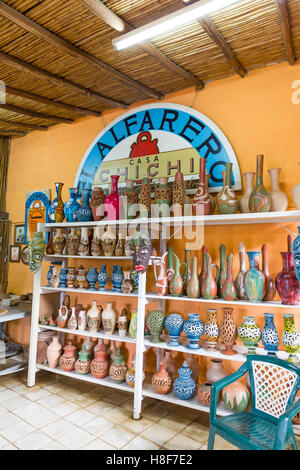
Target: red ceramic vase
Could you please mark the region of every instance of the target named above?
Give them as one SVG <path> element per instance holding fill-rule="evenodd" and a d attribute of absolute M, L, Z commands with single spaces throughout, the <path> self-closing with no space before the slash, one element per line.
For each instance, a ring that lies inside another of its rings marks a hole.
<path fill-rule="evenodd" d="M 286 305 L 295 305 L 299 304 L 300 300 L 300 284 L 297 278 L 296 272 L 294 267 L 293 254 L 289 252 L 281 252 L 283 263 L 283 268 L 281 272 L 277 275 L 275 280 L 276 288 L 282 300 L 282 303 Z"/>
<path fill-rule="evenodd" d="M 118 192 L 118 185 L 119 175 L 111 175 L 112 189 L 111 194 L 110 194 L 105 198 L 104 203 L 105 211 L 107 215 L 108 220 L 119 220 L 120 210 L 120 196 Z"/>

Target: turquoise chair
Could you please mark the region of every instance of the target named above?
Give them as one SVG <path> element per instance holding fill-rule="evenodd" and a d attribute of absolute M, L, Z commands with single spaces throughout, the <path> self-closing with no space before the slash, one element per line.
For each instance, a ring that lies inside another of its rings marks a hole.
<path fill-rule="evenodd" d="M 245 363 L 236 372 L 213 384 L 211 391 L 210 410 L 210 430 L 208 444 L 208 451 L 213 449 L 216 434 L 240 449 L 247 450 L 283 450 L 291 447 L 297 451 L 297 445 L 292 426 L 292 419 L 300 410 L 300 400 L 295 402 L 295 398 L 300 386 L 300 368 L 288 362 L 274 357 L 259 355 L 248 355 Z M 237 412 L 216 419 L 218 393 L 225 387 L 244 376 L 249 371 L 251 390 L 251 412 Z"/>

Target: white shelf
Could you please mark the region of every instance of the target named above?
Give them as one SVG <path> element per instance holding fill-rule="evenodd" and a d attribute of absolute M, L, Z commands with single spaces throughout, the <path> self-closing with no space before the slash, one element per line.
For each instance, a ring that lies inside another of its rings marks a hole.
<path fill-rule="evenodd" d="M 192 298 L 185 296 L 179 296 L 179 297 L 171 295 L 162 296 L 158 294 L 149 292 L 145 294 L 148 300 L 172 300 L 203 303 L 211 304 L 228 305 L 244 306 L 251 307 L 258 307 L 271 309 L 276 308 L 281 308 L 290 310 L 295 309 L 300 309 L 300 305 L 285 305 L 278 301 L 266 302 L 268 301 L 259 302 L 241 301 L 243 300 L 231 301 L 227 301 L 223 299 L 217 299 L 209 300 L 202 298 Z"/>
<path fill-rule="evenodd" d="M 175 404 L 180 406 L 184 406 L 190 408 L 200 411 L 203 411 L 208 413 L 210 412 L 210 408 L 201 404 L 197 397 L 197 393 L 196 391 L 194 397 L 189 400 L 182 400 L 177 397 L 173 391 L 166 394 L 160 394 L 154 391 L 151 384 L 143 384 L 143 396 L 145 396 L 153 398 Z M 220 403 L 217 408 L 217 415 L 226 416 L 233 413 L 225 407 L 224 403 Z"/>
<path fill-rule="evenodd" d="M 94 377 L 91 373 L 87 374 L 78 374 L 74 371 L 68 372 L 63 371 L 60 367 L 54 368 L 50 368 L 49 366 L 42 364 L 36 364 L 36 367 L 39 369 L 45 370 L 53 373 L 66 376 L 72 378 L 105 386 L 132 393 L 134 393 L 134 388 L 130 387 L 126 382 L 119 384 L 116 383 L 111 380 L 109 376 L 103 379 L 98 379 Z"/>
<path fill-rule="evenodd" d="M 136 343 L 136 339 L 134 339 L 128 336 L 124 337 L 122 337 L 117 334 L 107 334 L 102 330 L 98 332 L 92 332 L 87 330 L 83 331 L 77 330 L 79 329 L 73 330 L 66 328 L 62 328 L 50 325 L 45 325 L 39 324 L 39 329 L 51 330 L 66 334 L 70 334 L 84 336 L 86 337 L 99 338 L 116 341 L 123 342 L 132 343 Z"/>
<path fill-rule="evenodd" d="M 71 255 L 61 254 L 63 255 L 58 254 L 50 255 L 46 254 L 44 255 L 44 259 L 45 261 L 72 259 L 77 259 L 96 260 L 100 260 L 104 261 L 106 260 L 125 261 L 132 261 L 133 259 L 132 257 L 122 256 L 87 256 Z M 149 264 L 151 265 L 154 261 L 160 260 L 162 258 L 159 256 L 152 256 L 151 255 Z"/>
<path fill-rule="evenodd" d="M 3 306 L 3 308 L 7 309 L 7 313 L 0 315 L 0 323 L 11 321 L 24 318 L 29 316 L 31 315 L 31 311 L 25 311 L 17 306 L 13 307 L 7 307 Z"/>
<path fill-rule="evenodd" d="M 48 292 L 64 292 L 71 293 L 84 294 L 97 295 L 116 296 L 131 297 L 138 298 L 138 293 L 133 293 L 127 294 L 106 289 L 107 290 L 91 290 L 87 289 L 71 288 L 65 288 L 57 287 L 57 288 L 42 286 L 41 289 L 41 293 Z"/>

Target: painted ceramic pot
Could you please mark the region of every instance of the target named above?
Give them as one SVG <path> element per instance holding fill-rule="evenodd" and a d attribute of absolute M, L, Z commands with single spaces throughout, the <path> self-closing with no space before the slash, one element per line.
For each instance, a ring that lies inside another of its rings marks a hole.
<path fill-rule="evenodd" d="M 119 220 L 120 212 L 120 196 L 118 192 L 118 185 L 119 175 L 111 175 L 111 180 L 112 188 L 111 193 L 107 196 L 105 197 L 104 204 L 105 211 L 107 215 L 107 219 L 110 220 Z"/>
<path fill-rule="evenodd" d="M 245 286 L 245 281 L 246 265 L 245 261 L 246 255 L 245 246 L 242 242 L 239 245 L 239 259 L 240 267 L 239 272 L 234 282 L 237 296 L 240 300 L 248 300 L 248 297 L 246 293 Z"/>
<path fill-rule="evenodd" d="M 52 276 L 50 283 L 51 287 L 53 288 L 57 288 L 59 285 L 59 280 L 58 269 L 57 267 L 53 267 Z"/>
<path fill-rule="evenodd" d="M 67 324 L 67 328 L 71 330 L 76 330 L 78 326 L 78 324 L 76 314 L 76 307 L 72 307 L 71 310 L 72 312 Z"/>
<path fill-rule="evenodd" d="M 115 277 L 117 268 L 118 265 L 113 265 L 113 269 L 111 275 L 112 290 L 115 291 L 116 291 Z"/>
<path fill-rule="evenodd" d="M 64 352 L 62 356 L 60 357 L 59 362 L 59 366 L 66 372 L 70 372 L 74 370 L 76 359 L 76 352 L 77 348 L 73 345 L 72 340 L 69 339 L 67 342 L 67 345 L 63 347 Z"/>
<path fill-rule="evenodd" d="M 192 372 L 187 365 L 185 361 L 182 366 L 178 371 L 179 375 L 175 380 L 173 389 L 175 394 L 179 399 L 184 400 L 189 400 L 194 396 L 196 385 L 194 381 L 191 377 Z"/>
<path fill-rule="evenodd" d="M 255 354 L 255 349 L 262 336 L 260 328 L 256 325 L 255 321 L 255 317 L 251 316 L 245 316 L 243 323 L 239 326 L 238 331 L 238 336 L 242 341 L 244 345 L 248 348 L 247 354 Z"/>
<path fill-rule="evenodd" d="M 52 278 L 53 270 L 54 266 L 52 265 L 50 265 L 49 268 L 47 275 L 47 286 L 45 287 L 51 287 L 51 284 L 50 283 Z"/>
<path fill-rule="evenodd" d="M 114 256 L 115 249 L 116 243 L 116 235 L 111 226 L 107 226 L 107 227 L 106 231 L 102 234 L 101 241 L 102 248 L 105 256 L 111 257 Z"/>
<path fill-rule="evenodd" d="M 225 163 L 226 171 L 225 183 L 221 191 L 217 194 L 216 199 L 218 210 L 220 214 L 235 214 L 238 209 L 238 200 L 236 199 L 234 191 L 231 189 L 232 173 L 232 163 Z"/>
<path fill-rule="evenodd" d="M 155 194 L 155 202 L 158 207 L 158 217 L 169 217 L 170 215 L 170 207 L 172 203 L 172 190 L 168 183 L 168 178 L 166 177 L 160 177 L 159 180 L 159 184 L 160 185 L 156 186 L 154 196 Z"/>
<path fill-rule="evenodd" d="M 83 202 L 82 206 L 79 207 L 76 212 L 72 213 L 74 214 L 74 219 L 79 222 L 85 222 L 92 221 L 93 217 L 92 212 L 89 205 L 89 201 L 91 193 L 91 190 L 88 188 L 84 188 L 82 189 L 83 197 Z"/>
<path fill-rule="evenodd" d="M 116 325 L 117 315 L 116 311 L 112 308 L 112 303 L 107 303 L 105 308 L 102 312 L 102 322 L 105 334 L 107 334 L 112 335 L 115 329 Z"/>
<path fill-rule="evenodd" d="M 250 394 L 246 386 L 239 380 L 237 380 L 229 385 L 223 389 L 222 393 L 222 397 L 225 405 L 229 410 L 237 412 L 241 412 L 246 410 L 248 406 L 250 398 Z"/>
<path fill-rule="evenodd" d="M 248 173 L 244 173 L 245 183 L 245 190 L 243 196 L 240 198 L 239 203 L 239 209 L 241 213 L 248 213 L 250 212 L 249 205 L 249 198 L 253 191 L 254 182 L 255 174 L 254 172 L 246 172 Z"/>
<path fill-rule="evenodd" d="M 153 343 L 161 343 L 160 335 L 162 334 L 165 324 L 165 313 L 159 310 L 154 310 L 150 312 L 149 312 L 146 317 L 146 324 L 150 331 L 152 336 L 151 341 Z"/>
<path fill-rule="evenodd" d="M 60 287 L 65 288 L 67 287 L 66 281 L 67 283 L 67 277 L 68 269 L 66 268 L 61 268 L 60 274 L 59 275 Z"/>
<path fill-rule="evenodd" d="M 89 284 L 89 290 L 95 291 L 96 290 L 95 286 L 98 279 L 98 273 L 97 268 L 93 267 L 90 267 L 88 273 L 86 274 L 86 278 Z"/>
<path fill-rule="evenodd" d="M 272 207 L 272 201 L 270 195 L 265 188 L 263 182 L 263 165 L 264 155 L 257 155 L 257 160 L 256 183 L 250 196 L 249 201 L 249 206 L 250 212 L 254 213 L 259 212 L 267 212 L 271 211 Z"/>
<path fill-rule="evenodd" d="M 203 324 L 200 319 L 198 314 L 192 313 L 190 313 L 189 316 L 188 320 L 184 323 L 184 327 L 183 328 L 189 342 L 186 347 L 189 349 L 200 349 L 198 342 L 202 334 L 203 334 L 204 328 Z"/>
<path fill-rule="evenodd" d="M 207 251 L 203 251 L 204 260 L 205 264 L 205 269 L 202 275 L 201 292 L 201 296 L 207 300 L 213 300 L 217 295 L 217 284 L 216 280 L 219 276 L 219 267 L 215 264 L 213 264 L 210 256 Z M 212 273 L 212 269 L 215 267 L 216 269 L 216 277 L 215 279 Z"/>
<path fill-rule="evenodd" d="M 101 265 L 98 277 L 99 287 L 100 290 L 105 290 L 106 285 L 108 281 L 108 276 L 106 268 L 106 265 Z"/>
<path fill-rule="evenodd" d="M 296 354 L 300 352 L 300 335 L 295 327 L 294 314 L 283 314 L 284 324 L 284 330 L 282 338 L 282 342 L 285 349 L 287 353 L 289 353 L 288 361 L 294 363 L 299 366 L 299 361 Z"/>
<path fill-rule="evenodd" d="M 130 271 L 124 271 L 124 278 L 121 287 L 122 292 L 126 294 L 132 293 L 134 289 L 134 287 L 131 281 L 130 276 Z"/>
<path fill-rule="evenodd" d="M 115 288 L 117 292 L 122 292 L 122 285 L 124 278 L 123 270 L 122 266 L 118 266 L 120 265 L 116 266 L 116 272 L 115 270 L 114 280 Z"/>
<path fill-rule="evenodd" d="M 52 341 L 53 342 L 48 345 L 47 352 L 47 356 L 48 366 L 51 368 L 55 368 L 58 366 L 59 360 L 62 350 L 62 346 L 59 341 L 59 337 L 57 336 L 53 336 Z"/>
<path fill-rule="evenodd" d="M 31 241 L 28 246 L 29 264 L 30 270 L 31 272 L 36 273 L 40 270 L 44 255 L 45 245 L 42 232 L 36 232 L 33 234 L 33 238 Z"/>
<path fill-rule="evenodd" d="M 151 186 L 150 181 L 148 177 L 144 177 L 142 180 L 141 188 L 140 193 L 139 204 L 140 216 L 143 217 L 149 217 L 151 214 Z"/>
<path fill-rule="evenodd" d="M 226 372 L 223 366 L 222 360 L 220 359 L 211 359 L 210 365 L 207 370 L 206 375 L 206 380 L 211 383 L 214 383 L 222 379 L 227 376 Z"/>
<path fill-rule="evenodd" d="M 279 342 L 280 344 L 279 336 L 275 327 L 274 322 L 274 314 L 270 313 L 264 313 L 265 323 L 264 328 L 262 332 L 262 342 L 264 347 L 268 353 L 266 354 L 276 356 L 276 351 L 278 350 Z"/>
<path fill-rule="evenodd" d="M 173 313 L 169 315 L 168 315 L 166 319 L 165 320 L 165 327 L 167 330 L 172 341 L 168 344 L 171 346 L 180 346 L 178 339 L 180 335 L 183 330 L 184 321 L 181 315 L 180 314 Z"/>
<path fill-rule="evenodd" d="M 129 329 L 129 336 L 134 339 L 136 338 L 137 332 L 137 311 L 135 310 L 131 310 L 131 315 Z"/>
<path fill-rule="evenodd" d="M 286 210 L 288 206 L 288 199 L 286 195 L 283 191 L 280 190 L 279 181 L 279 177 L 281 170 L 280 168 L 276 168 L 272 169 L 269 169 L 268 171 L 270 175 L 271 183 L 271 187 L 270 194 L 272 202 L 272 211 L 286 211 Z"/>
<path fill-rule="evenodd" d="M 66 220 L 66 222 L 74 222 L 74 212 L 78 210 L 80 207 L 79 203 L 77 201 L 77 192 L 78 192 L 77 188 L 69 188 L 70 197 L 68 201 L 64 204 L 64 212 Z"/>
<path fill-rule="evenodd" d="M 103 219 L 104 217 L 104 203 L 105 195 L 101 187 L 97 187 L 95 186 L 92 190 L 91 199 L 89 204 L 92 211 L 93 219 L 95 221 L 99 221 Z"/>
<path fill-rule="evenodd" d="M 199 400 L 202 405 L 206 406 L 210 406 L 210 400 L 212 383 L 206 381 L 199 384 L 197 395 Z M 220 394 L 218 394 L 218 403 L 220 400 Z"/>
<path fill-rule="evenodd" d="M 217 294 L 219 298 L 222 298 L 222 288 L 223 284 L 225 281 L 227 276 L 226 255 L 226 247 L 223 243 L 219 248 L 220 258 L 220 267 L 219 274 L 217 280 Z"/>
<path fill-rule="evenodd" d="M 120 337 L 125 337 L 127 336 L 128 326 L 129 322 L 128 321 L 127 311 L 126 308 L 123 308 L 118 320 L 118 332 Z"/>
<path fill-rule="evenodd" d="M 246 272 L 244 280 L 245 282 L 245 288 L 247 296 L 250 302 L 261 302 L 265 296 L 266 290 L 266 278 L 264 274 L 259 270 L 259 266 L 258 261 L 260 254 L 260 252 L 247 252 L 249 260 L 249 270 Z"/>
<path fill-rule="evenodd" d="M 233 308 L 229 308 L 225 307 L 227 308 L 223 308 L 224 316 L 223 322 L 222 322 L 220 331 L 222 336 L 223 342 L 225 349 L 220 352 L 225 355 L 233 355 L 237 354 L 233 347 L 235 343 L 237 336 L 237 328 L 233 319 Z"/>
<path fill-rule="evenodd" d="M 74 267 L 70 267 L 68 268 L 67 279 L 67 287 L 69 288 L 73 288 L 75 287 L 76 275 L 76 269 Z"/>
<path fill-rule="evenodd" d="M 222 298 L 228 301 L 236 301 L 237 299 L 237 295 L 233 277 L 232 267 L 233 261 L 233 254 L 229 254 L 227 258 L 227 275 L 225 280 L 222 286 L 221 293 L 222 291 Z"/>
<path fill-rule="evenodd" d="M 66 239 L 63 233 L 62 234 L 62 229 L 60 229 L 58 228 L 53 238 L 53 245 L 54 253 L 55 255 L 59 255 L 63 254 L 64 248 L 66 243 Z"/>
<path fill-rule="evenodd" d="M 155 391 L 160 394 L 167 394 L 172 388 L 172 379 L 165 366 L 161 361 L 159 371 L 155 373 L 152 377 L 152 386 Z"/>
<path fill-rule="evenodd" d="M 80 265 L 77 272 L 76 276 L 76 280 L 78 288 L 84 289 L 86 285 L 87 278 L 86 276 L 86 272 L 85 268 L 81 265 Z"/>
<path fill-rule="evenodd" d="M 298 234 L 294 241 L 292 245 L 292 249 L 294 265 L 298 281 L 300 280 L 300 226 L 298 226 Z"/>
<path fill-rule="evenodd" d="M 265 301 L 272 301 L 274 298 L 276 294 L 276 288 L 275 283 L 271 276 L 270 276 L 268 264 L 268 247 L 265 243 L 262 247 L 262 271 L 265 275 L 266 279 L 266 291 L 265 295 L 263 299 Z"/>
<path fill-rule="evenodd" d="M 78 255 L 81 256 L 89 256 L 89 250 L 90 252 L 89 245 L 89 241 L 88 228 L 84 227 L 82 227 L 81 230 L 81 236 L 78 251 Z"/>
<path fill-rule="evenodd" d="M 190 276 L 185 271 L 185 277 L 183 280 L 187 296 L 191 298 L 199 298 L 200 294 L 200 285 L 198 277 L 198 270 L 197 266 L 198 260 L 197 262 L 197 257 L 193 257 L 192 264 L 192 272 Z M 189 279 L 187 283 L 185 279 Z M 187 266 L 186 264 L 186 268 L 187 270 Z"/>
<path fill-rule="evenodd" d="M 175 263 L 174 274 L 171 281 L 169 285 L 169 291 L 171 295 L 175 296 L 179 296 L 183 294 L 183 281 L 180 273 L 180 269 L 182 265 L 182 264 L 176 254 L 174 254 Z"/>
<path fill-rule="evenodd" d="M 48 212 L 49 218 L 51 223 L 58 222 L 63 222 L 64 218 L 64 213 L 63 209 L 64 205 L 61 197 L 62 189 L 64 185 L 63 183 L 56 182 L 55 185 L 56 196 L 49 206 Z M 56 216 L 55 214 L 55 210 L 57 206 L 58 208 L 57 212 L 56 210 Z"/>
<path fill-rule="evenodd" d="M 85 375 L 89 373 L 90 371 L 90 358 L 89 360 L 90 351 L 85 349 L 85 348 L 84 344 L 81 351 L 78 354 L 78 358 L 75 363 L 75 372 L 81 375 Z"/>
<path fill-rule="evenodd" d="M 87 322 L 89 331 L 94 332 L 98 332 L 100 328 L 101 324 L 101 318 L 102 308 L 101 306 L 97 306 L 97 301 L 93 300 L 91 308 L 87 311 Z"/>
<path fill-rule="evenodd" d="M 70 313 L 71 313 L 71 311 L 67 306 L 63 306 L 59 309 L 57 321 L 57 326 L 60 328 L 65 328 L 67 325 Z"/>
<path fill-rule="evenodd" d="M 125 357 L 121 352 L 119 347 L 116 354 L 114 355 L 113 362 L 109 370 L 109 375 L 110 377 L 114 382 L 119 384 L 124 382 L 126 378 L 127 366 L 125 362 Z"/>
<path fill-rule="evenodd" d="M 95 357 L 92 361 L 90 365 L 90 369 L 92 374 L 95 378 L 101 379 L 107 377 L 109 373 L 109 363 L 106 356 L 106 351 L 102 345 L 99 350 L 95 351 Z"/>
<path fill-rule="evenodd" d="M 205 177 L 206 173 L 205 166 L 206 168 L 206 160 L 204 157 L 200 157 L 199 186 L 195 195 L 192 207 L 193 215 L 210 215 L 212 212 L 212 203 L 207 189 Z"/>
<path fill-rule="evenodd" d="M 299 304 L 300 300 L 300 286 L 294 266 L 293 257 L 293 253 L 287 252 L 281 252 L 282 259 L 283 263 L 283 268 L 281 272 L 276 275 L 275 282 L 276 288 L 281 299 L 283 304 L 288 305 L 295 305 Z"/>
<path fill-rule="evenodd" d="M 67 234 L 66 239 L 65 253 L 70 256 L 75 256 L 78 254 L 80 239 L 79 235 L 77 233 L 75 228 L 71 228 L 70 232 Z"/>
<path fill-rule="evenodd" d="M 97 226 L 94 230 L 93 232 L 93 236 L 91 244 L 91 255 L 97 257 L 99 257 L 101 254 L 101 244 L 102 228 L 101 226 Z"/>
<path fill-rule="evenodd" d="M 217 310 L 213 309 L 208 309 L 207 312 L 207 321 L 204 327 L 204 333 L 206 336 L 206 349 L 210 351 L 216 351 L 218 350 L 217 346 L 220 333 L 220 328 L 217 321 Z"/>
<path fill-rule="evenodd" d="M 124 192 L 124 195 L 127 199 L 127 205 L 126 218 L 130 220 L 130 219 L 134 219 L 137 217 L 138 207 L 138 194 L 135 188 L 134 187 L 134 181 L 132 180 L 127 180 L 126 183 L 126 188 Z"/>

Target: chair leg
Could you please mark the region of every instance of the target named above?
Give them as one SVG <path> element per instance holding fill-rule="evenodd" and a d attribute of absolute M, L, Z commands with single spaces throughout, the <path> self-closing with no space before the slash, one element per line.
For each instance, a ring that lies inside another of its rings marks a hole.
<path fill-rule="evenodd" d="M 208 443 L 207 450 L 212 450 L 214 449 L 215 437 L 215 430 L 211 425 L 210 429 Z"/>

